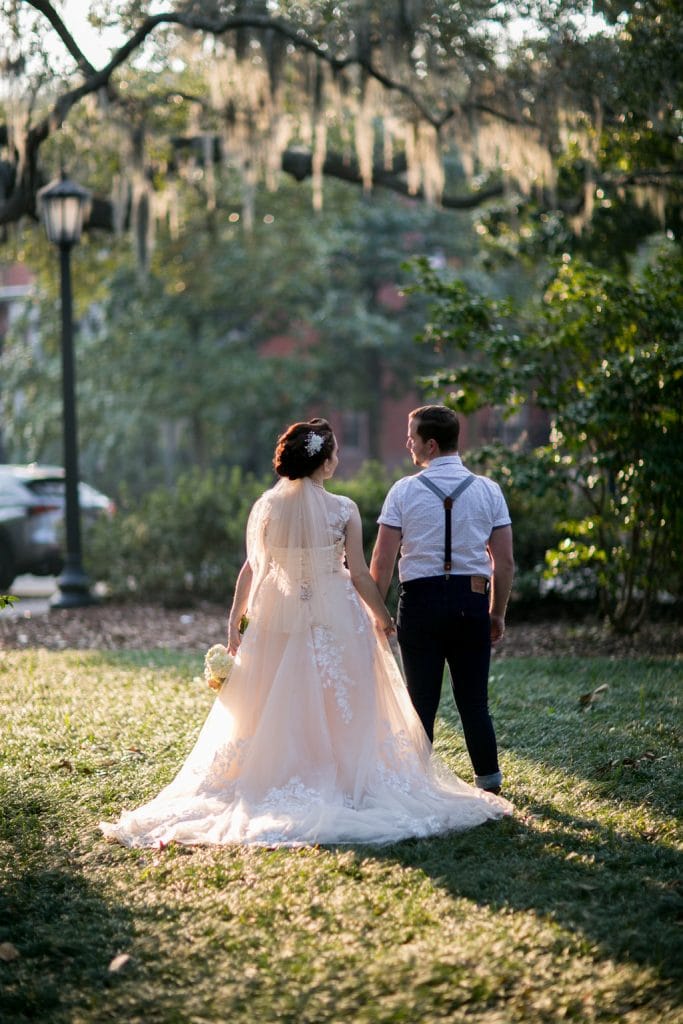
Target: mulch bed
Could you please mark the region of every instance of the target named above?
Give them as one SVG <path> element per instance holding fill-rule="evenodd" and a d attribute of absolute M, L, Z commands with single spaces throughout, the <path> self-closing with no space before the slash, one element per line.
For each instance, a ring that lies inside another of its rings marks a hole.
<path fill-rule="evenodd" d="M 104 604 L 99 606 L 33 615 L 29 613 L 0 617 L 0 649 L 44 648 L 54 650 L 75 649 L 126 650 L 164 648 L 203 652 L 209 645 L 226 640 L 226 609 L 217 605 L 199 604 L 189 609 L 171 609 L 149 604 Z M 595 620 L 570 621 L 559 617 L 554 620 L 535 622 L 511 621 L 504 641 L 496 649 L 495 658 L 547 655 L 553 656 L 670 657 L 680 656 L 683 649 L 683 626 L 673 622 L 651 623 L 632 636 L 617 635 Z"/>

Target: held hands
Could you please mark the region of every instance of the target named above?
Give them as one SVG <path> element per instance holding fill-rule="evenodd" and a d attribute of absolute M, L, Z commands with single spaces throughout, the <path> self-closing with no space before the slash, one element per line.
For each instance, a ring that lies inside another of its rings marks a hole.
<path fill-rule="evenodd" d="M 396 625 L 393 618 L 390 616 L 388 620 L 384 618 L 380 619 L 375 619 L 375 629 L 388 638 L 391 636 L 396 634 Z"/>

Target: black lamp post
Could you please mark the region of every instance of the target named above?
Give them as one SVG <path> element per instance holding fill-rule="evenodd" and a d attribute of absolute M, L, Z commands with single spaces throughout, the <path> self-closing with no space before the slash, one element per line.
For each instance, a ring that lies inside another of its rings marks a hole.
<path fill-rule="evenodd" d="M 60 254 L 61 282 L 63 427 L 65 482 L 66 555 L 64 569 L 57 582 L 59 589 L 51 603 L 54 608 L 74 608 L 96 603 L 90 592 L 88 579 L 82 567 L 79 491 L 77 424 L 75 390 L 75 371 L 73 349 L 72 301 L 70 255 L 72 247 L 80 240 L 83 224 L 90 205 L 90 192 L 63 177 L 40 190 L 38 195 L 43 222 L 49 240 L 58 246 Z"/>

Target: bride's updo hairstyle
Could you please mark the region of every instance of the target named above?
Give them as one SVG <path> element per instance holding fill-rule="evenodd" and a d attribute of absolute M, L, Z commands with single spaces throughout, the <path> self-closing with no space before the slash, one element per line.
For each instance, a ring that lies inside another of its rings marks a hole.
<path fill-rule="evenodd" d="M 277 475 L 293 480 L 308 477 L 333 455 L 334 447 L 334 435 L 329 423 L 320 417 L 306 422 L 299 422 L 292 425 L 278 438 L 273 463 Z"/>

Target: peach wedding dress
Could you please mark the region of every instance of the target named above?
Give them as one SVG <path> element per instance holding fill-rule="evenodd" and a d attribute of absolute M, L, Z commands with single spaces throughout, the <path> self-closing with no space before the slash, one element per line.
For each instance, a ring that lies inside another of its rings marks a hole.
<path fill-rule="evenodd" d="M 104 835 L 129 846 L 161 846 L 173 841 L 185 844 L 254 844 L 282 846 L 309 844 L 386 843 L 470 828 L 511 812 L 508 802 L 467 785 L 438 762 L 416 714 L 389 644 L 378 635 L 344 565 L 345 532 L 352 506 L 349 499 L 328 494 L 308 479 L 281 481 L 257 501 L 248 521 L 247 550 L 253 574 L 249 603 L 249 622 L 231 676 L 217 697 L 192 750 L 175 779 L 149 803 L 123 814 L 115 824 L 99 823 Z"/>

